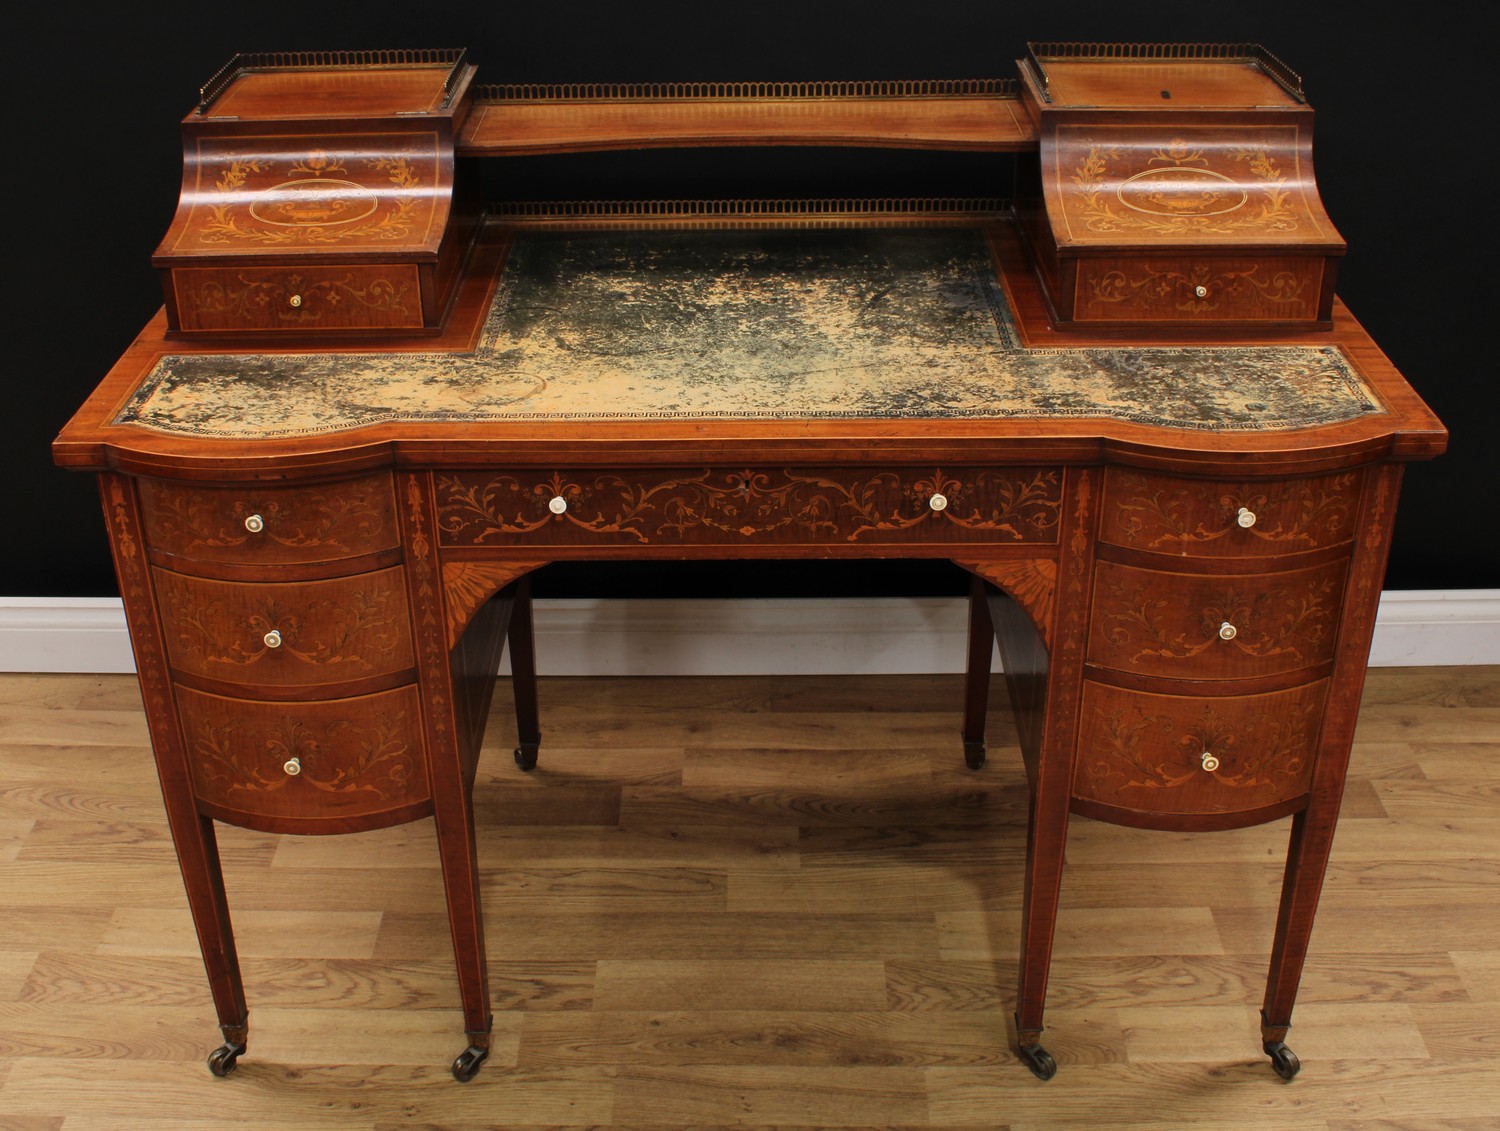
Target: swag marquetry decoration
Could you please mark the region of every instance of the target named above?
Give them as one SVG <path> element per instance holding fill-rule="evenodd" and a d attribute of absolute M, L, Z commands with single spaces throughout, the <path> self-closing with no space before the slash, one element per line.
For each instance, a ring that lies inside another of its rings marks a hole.
<path fill-rule="evenodd" d="M 337 278 L 310 278 L 294 272 L 275 279 L 257 279 L 240 272 L 229 280 L 214 278 L 180 280 L 177 292 L 184 314 L 201 322 L 207 315 L 253 325 L 270 318 L 285 323 L 317 323 L 323 316 L 323 311 L 349 307 L 364 313 L 382 312 L 416 315 L 418 299 L 411 283 L 402 278 L 360 275 L 347 272 Z"/>
<path fill-rule="evenodd" d="M 276 793 L 299 783 L 325 793 L 368 794 L 381 801 L 406 800 L 423 771 L 410 741 L 411 722 L 405 711 L 378 714 L 363 724 L 347 719 L 308 720 L 292 715 L 282 717 L 263 730 L 232 720 L 214 723 L 201 719 L 192 738 L 197 770 L 202 780 L 230 795 L 236 792 Z M 295 758 L 300 770 L 293 776 L 283 768 Z"/>
<path fill-rule="evenodd" d="M 1112 476 L 1111 505 L 1106 516 L 1106 536 L 1111 542 L 1156 552 L 1217 552 L 1230 556 L 1248 546 L 1258 553 L 1287 553 L 1344 543 L 1352 539 L 1359 480 L 1357 473 L 1278 481 L 1249 481 L 1226 488 L 1218 482 L 1171 479 L 1124 471 Z M 1252 526 L 1243 528 L 1236 519 L 1241 507 L 1257 516 Z"/>
<path fill-rule="evenodd" d="M 1224 711 L 1214 699 L 1197 708 L 1157 712 L 1132 701 L 1122 707 L 1114 696 L 1101 696 L 1092 706 L 1092 716 L 1088 721 L 1094 755 L 1080 764 L 1080 774 L 1088 775 L 1088 795 L 1101 800 L 1115 794 L 1115 804 L 1138 805 L 1144 802 L 1130 799 L 1131 792 L 1177 790 L 1205 783 L 1215 788 L 1261 795 L 1249 803 L 1267 803 L 1300 788 L 1308 778 L 1321 708 L 1321 696 L 1292 695 L 1292 700 L 1259 710 Z"/>
<path fill-rule="evenodd" d="M 847 543 L 903 541 L 913 538 L 958 542 L 1044 543 L 1055 541 L 1061 492 L 1056 471 L 997 469 L 857 471 L 741 468 L 650 473 L 560 472 L 529 477 L 511 474 L 458 474 L 438 476 L 438 530 L 446 545 L 581 545 L 598 541 L 643 545 L 691 545 L 756 542 L 794 544 L 833 539 Z"/>
<path fill-rule="evenodd" d="M 1089 302 L 1128 307 L 1150 308 L 1168 305 L 1181 312 L 1196 314 L 1215 312 L 1226 302 L 1241 310 L 1252 309 L 1275 312 L 1289 306 L 1303 307 L 1307 302 L 1310 279 L 1304 274 L 1262 263 L 1250 263 L 1234 269 L 1226 268 L 1221 262 L 1205 262 L 1155 269 L 1148 262 L 1136 274 L 1116 268 L 1086 272 L 1083 281 Z"/>
<path fill-rule="evenodd" d="M 267 247 L 353 243 L 393 244 L 410 239 L 418 225 L 423 224 L 424 194 L 430 194 L 432 183 L 428 162 L 407 153 L 378 153 L 357 159 L 315 148 L 296 155 L 260 156 L 227 153 L 218 162 L 211 192 L 207 197 L 208 216 L 197 226 L 197 239 L 204 244 L 241 244 Z"/>
<path fill-rule="evenodd" d="M 216 666 L 242 667 L 268 660 L 293 660 L 312 667 L 362 673 L 387 669 L 410 660 L 405 601 L 399 582 L 381 575 L 373 584 L 338 587 L 336 595 L 307 600 L 287 599 L 280 591 L 258 598 L 257 590 L 237 591 L 228 599 L 205 599 L 202 587 L 164 573 L 158 590 L 177 629 L 170 650 L 175 661 L 200 672 L 212 673 Z"/>
<path fill-rule="evenodd" d="M 1272 585 L 1262 576 L 1211 579 L 1177 578 L 1174 584 L 1163 585 L 1147 571 L 1101 567 L 1092 660 L 1116 667 L 1178 675 L 1180 662 L 1191 662 L 1190 671 L 1197 677 L 1226 674 L 1234 664 L 1252 663 L 1255 670 L 1284 670 L 1327 661 L 1339 615 L 1345 570 L 1342 561 L 1318 569 L 1283 575 Z"/>
<path fill-rule="evenodd" d="M 1233 177 L 1213 168 L 1204 146 L 1194 146 L 1179 136 L 1153 151 L 1143 168 L 1133 173 L 1122 172 L 1117 164 L 1135 154 L 1129 149 L 1113 145 L 1092 144 L 1073 170 L 1072 180 L 1079 190 L 1077 213 L 1089 231 L 1096 233 L 1148 233 L 1165 236 L 1294 233 L 1299 227 L 1299 214 L 1290 205 L 1286 176 L 1266 146 L 1242 145 L 1210 150 L 1216 159 L 1233 166 Z M 1253 194 L 1243 187 L 1246 172 L 1255 190 Z"/>
<path fill-rule="evenodd" d="M 142 504 L 155 546 L 191 556 L 219 556 L 265 541 L 298 552 L 298 560 L 310 553 L 342 556 L 397 545 L 389 479 L 378 478 L 361 482 L 268 491 L 258 497 L 255 493 L 142 481 Z M 264 519 L 253 532 L 245 523 L 253 513 Z"/>

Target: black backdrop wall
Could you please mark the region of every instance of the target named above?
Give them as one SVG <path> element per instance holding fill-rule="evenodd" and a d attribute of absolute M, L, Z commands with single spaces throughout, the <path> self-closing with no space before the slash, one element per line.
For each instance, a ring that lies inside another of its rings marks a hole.
<path fill-rule="evenodd" d="M 179 123 L 205 79 L 235 51 L 468 46 L 482 82 L 1010 77 L 1027 41 L 1261 42 L 1302 74 L 1317 116 L 1315 152 L 1321 194 L 1350 248 L 1340 274 L 1340 294 L 1454 433 L 1448 456 L 1409 468 L 1387 589 L 1500 587 L 1500 541 L 1491 498 L 1500 479 L 1500 398 L 1493 354 L 1480 352 L 1496 313 L 1493 284 L 1479 269 L 1493 258 L 1494 171 L 1487 37 L 1460 17 L 1483 6 L 1401 5 L 1398 17 L 1373 15 L 1369 4 L 1203 6 L 1200 0 L 1158 0 L 1153 4 L 958 1 L 894 4 L 769 0 L 737 6 L 678 3 L 424 4 L 370 0 L 355 4 L 225 6 L 205 3 L 126 4 L 82 18 L 57 5 L 35 17 L 44 25 L 12 38 L 5 67 L 9 128 L 23 133 L 7 164 L 11 287 L 6 309 L 8 414 L 3 461 L 9 551 L 0 556 L 0 596 L 101 596 L 115 592 L 91 477 L 52 468 L 48 442 L 161 302 L 149 260 L 174 208 L 180 177 Z M 492 162 L 490 192 L 501 198 L 1006 194 L 1006 159 L 873 151 L 731 150 L 692 153 L 661 151 Z M 728 565 L 554 568 L 537 583 L 544 596 L 721 594 L 958 593 L 962 582 L 942 565 L 763 563 L 747 569 Z"/>

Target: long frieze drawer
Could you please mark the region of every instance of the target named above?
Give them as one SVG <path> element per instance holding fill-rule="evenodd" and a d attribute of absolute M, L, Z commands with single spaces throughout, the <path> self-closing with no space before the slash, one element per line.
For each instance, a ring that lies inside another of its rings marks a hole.
<path fill-rule="evenodd" d="M 1072 792 L 1081 799 L 1123 809 L 1166 814 L 1231 813 L 1261 809 L 1308 793 L 1326 689 L 1325 680 L 1284 691 L 1240 697 L 1210 698 L 1152 694 L 1085 682 L 1080 721 L 1080 749 Z"/>
<path fill-rule="evenodd" d="M 1323 261 L 1317 257 L 1242 257 L 1120 258 L 1080 259 L 1075 286 L 1074 320 L 1112 322 L 1290 321 L 1309 322 L 1319 318 L 1323 287 Z"/>
<path fill-rule="evenodd" d="M 614 545 L 636 546 L 862 544 L 922 542 L 1052 543 L 1057 539 L 1061 489 L 1058 472 L 1027 469 L 937 469 L 930 467 L 881 470 L 775 468 L 683 469 L 514 473 L 459 473 L 437 477 L 438 522 L 442 543 L 453 546 L 524 545 L 528 547 Z"/>
<path fill-rule="evenodd" d="M 259 486 L 211 487 L 148 479 L 138 480 L 147 539 L 152 548 L 162 553 L 202 561 L 240 565 L 311 563 L 349 558 L 394 548 L 400 543 L 392 481 L 387 474 L 334 483 L 303 486 Z"/>
<path fill-rule="evenodd" d="M 176 689 L 196 796 L 217 816 L 234 820 L 237 816 L 302 819 L 364 817 L 407 810 L 426 801 L 429 791 L 420 736 L 420 706 L 415 684 L 346 700 L 291 703 L 247 701 L 202 693 L 182 687 Z"/>
<path fill-rule="evenodd" d="M 171 284 L 181 330 L 200 332 L 279 331 L 302 332 L 336 329 L 394 329 L 422 327 L 423 315 L 418 268 L 410 263 L 371 265 L 272 267 L 201 267 L 173 269 Z"/>
<path fill-rule="evenodd" d="M 1283 555 L 1349 543 L 1353 538 L 1361 476 L 1353 472 L 1286 480 L 1196 480 L 1112 467 L 1106 475 L 1101 536 L 1103 542 L 1137 550 L 1202 557 L 1263 557 Z"/>
<path fill-rule="evenodd" d="M 1332 659 L 1345 576 L 1345 563 L 1340 560 L 1309 568 L 1275 573 L 1235 575 L 1183 575 L 1100 561 L 1097 567 L 1088 657 L 1091 663 L 1138 675 L 1193 679 L 1228 679 L 1261 676 L 1312 667 Z"/>
<path fill-rule="evenodd" d="M 403 567 L 398 567 L 339 579 L 290 583 L 242 583 L 213 580 L 157 569 L 153 571 L 163 622 L 163 635 L 172 667 L 181 673 L 271 688 L 302 687 L 388 675 L 414 666 Z"/>

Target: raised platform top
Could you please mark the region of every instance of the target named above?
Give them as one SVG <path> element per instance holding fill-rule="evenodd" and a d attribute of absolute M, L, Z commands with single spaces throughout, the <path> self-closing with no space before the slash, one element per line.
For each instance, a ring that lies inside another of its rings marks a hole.
<path fill-rule="evenodd" d="M 1053 109 L 1181 111 L 1299 108 L 1306 104 L 1300 77 L 1272 54 L 1257 44 L 1033 44 L 1020 64 L 1021 71 L 1034 86 L 1043 103 Z"/>
<path fill-rule="evenodd" d="M 324 118 L 360 119 L 440 113 L 449 110 L 469 68 L 463 49 L 344 52 L 242 53 L 235 55 L 200 90 L 199 101 L 188 122 L 229 119 L 271 121 Z"/>
<path fill-rule="evenodd" d="M 1020 109 L 1015 80 L 977 79 L 891 82 L 803 82 L 513 85 L 480 85 L 473 110 L 456 143 L 461 154 L 494 155 L 702 145 L 839 145 L 1025 152 L 1036 147 L 1035 133 Z"/>

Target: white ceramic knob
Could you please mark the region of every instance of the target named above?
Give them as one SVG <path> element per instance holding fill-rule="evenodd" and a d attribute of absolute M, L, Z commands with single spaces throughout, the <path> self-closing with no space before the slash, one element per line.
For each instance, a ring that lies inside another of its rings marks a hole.
<path fill-rule="evenodd" d="M 1236 519 L 1239 526 L 1246 529 L 1253 527 L 1257 519 L 1256 514 L 1245 507 L 1242 507 L 1238 510 Z"/>
<path fill-rule="evenodd" d="M 1220 761 L 1212 752 L 1206 751 L 1201 754 L 1201 763 L 1202 769 L 1210 773 L 1216 771 L 1220 765 Z"/>
<path fill-rule="evenodd" d="M 567 511 L 568 505 L 566 499 L 560 496 L 555 496 L 548 502 L 548 509 L 555 515 L 562 515 Z"/>
<path fill-rule="evenodd" d="M 247 531 L 251 533 L 261 533 L 264 529 L 265 523 L 263 518 L 259 513 L 248 515 L 244 520 L 244 526 Z"/>
<path fill-rule="evenodd" d="M 273 629 L 264 635 L 263 640 L 266 647 L 272 649 L 278 648 L 283 644 L 283 639 L 279 630 Z"/>
<path fill-rule="evenodd" d="M 948 501 L 945 495 L 938 493 L 934 493 L 929 500 L 929 506 L 933 511 L 938 512 L 945 510 L 948 505 Z"/>
<path fill-rule="evenodd" d="M 288 301 L 290 306 L 295 309 L 300 307 L 303 303 L 303 297 L 299 294 L 293 294 Z"/>
<path fill-rule="evenodd" d="M 292 757 L 284 763 L 283 768 L 286 774 L 290 776 L 296 776 L 300 774 L 302 769 L 300 761 L 300 757 Z"/>
<path fill-rule="evenodd" d="M 1237 629 L 1232 623 L 1225 621 L 1220 626 L 1218 632 L 1220 639 L 1227 641 L 1233 640 L 1237 635 Z"/>
<path fill-rule="evenodd" d="M 1196 298 L 1200 299 L 1205 299 L 1208 294 L 1208 288 L 1204 285 L 1199 285 L 1195 286 L 1194 291 Z"/>

